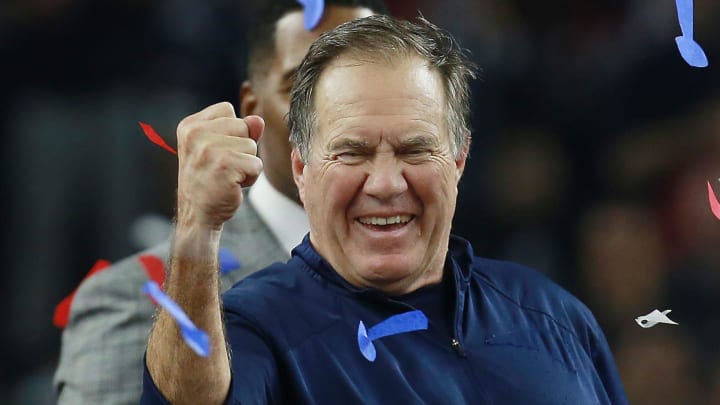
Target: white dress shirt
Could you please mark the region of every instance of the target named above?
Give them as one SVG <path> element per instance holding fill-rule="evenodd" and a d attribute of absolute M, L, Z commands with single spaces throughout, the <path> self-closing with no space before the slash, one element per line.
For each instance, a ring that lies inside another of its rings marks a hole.
<path fill-rule="evenodd" d="M 269 182 L 264 173 L 261 173 L 254 184 L 250 188 L 248 196 L 254 207 L 284 249 L 290 254 L 291 250 L 302 241 L 302 239 L 309 230 L 309 223 L 303 207 L 274 188 Z"/>

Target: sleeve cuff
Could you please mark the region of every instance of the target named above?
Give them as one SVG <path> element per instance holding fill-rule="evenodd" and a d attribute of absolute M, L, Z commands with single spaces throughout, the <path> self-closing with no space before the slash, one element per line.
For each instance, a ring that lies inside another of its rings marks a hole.
<path fill-rule="evenodd" d="M 153 380 L 147 367 L 146 358 L 146 352 L 143 356 L 143 380 L 142 393 L 140 403 L 142 405 L 151 405 L 158 404 L 169 405 L 171 404 L 158 389 Z"/>

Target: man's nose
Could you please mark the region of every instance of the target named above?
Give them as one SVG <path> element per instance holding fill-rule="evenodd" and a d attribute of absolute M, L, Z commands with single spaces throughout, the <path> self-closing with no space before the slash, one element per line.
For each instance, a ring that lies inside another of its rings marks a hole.
<path fill-rule="evenodd" d="M 370 166 L 369 172 L 364 185 L 364 192 L 369 195 L 381 200 L 390 200 L 406 191 L 408 186 L 403 170 L 402 163 L 393 157 L 387 156 L 377 156 Z"/>

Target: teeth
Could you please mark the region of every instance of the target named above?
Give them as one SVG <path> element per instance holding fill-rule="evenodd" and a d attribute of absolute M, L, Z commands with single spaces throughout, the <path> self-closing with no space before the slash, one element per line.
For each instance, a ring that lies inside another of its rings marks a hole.
<path fill-rule="evenodd" d="M 383 217 L 363 217 L 358 219 L 360 223 L 367 224 L 378 225 L 382 226 L 385 225 L 389 225 L 401 223 L 405 223 L 409 222 L 412 217 L 409 215 L 397 215 L 399 216 Z"/>

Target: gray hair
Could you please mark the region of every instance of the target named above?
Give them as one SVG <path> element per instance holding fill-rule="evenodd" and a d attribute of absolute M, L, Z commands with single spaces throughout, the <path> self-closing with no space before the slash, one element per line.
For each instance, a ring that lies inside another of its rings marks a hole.
<path fill-rule="evenodd" d="M 344 54 L 349 53 L 382 57 L 389 62 L 397 57 L 416 54 L 425 60 L 429 67 L 440 74 L 446 94 L 448 117 L 448 127 L 451 137 L 453 152 L 456 159 L 469 142 L 469 111 L 470 97 L 468 85 L 469 78 L 475 78 L 476 66 L 468 58 L 465 52 L 448 32 L 439 28 L 421 16 L 412 21 L 399 20 L 383 15 L 375 15 L 347 22 L 321 35 L 312 45 L 296 73 L 292 91 L 289 115 L 290 141 L 299 150 L 302 160 L 307 164 L 310 156 L 311 134 L 317 129 L 318 119 L 313 99 L 314 89 L 323 71 L 334 60 Z"/>

